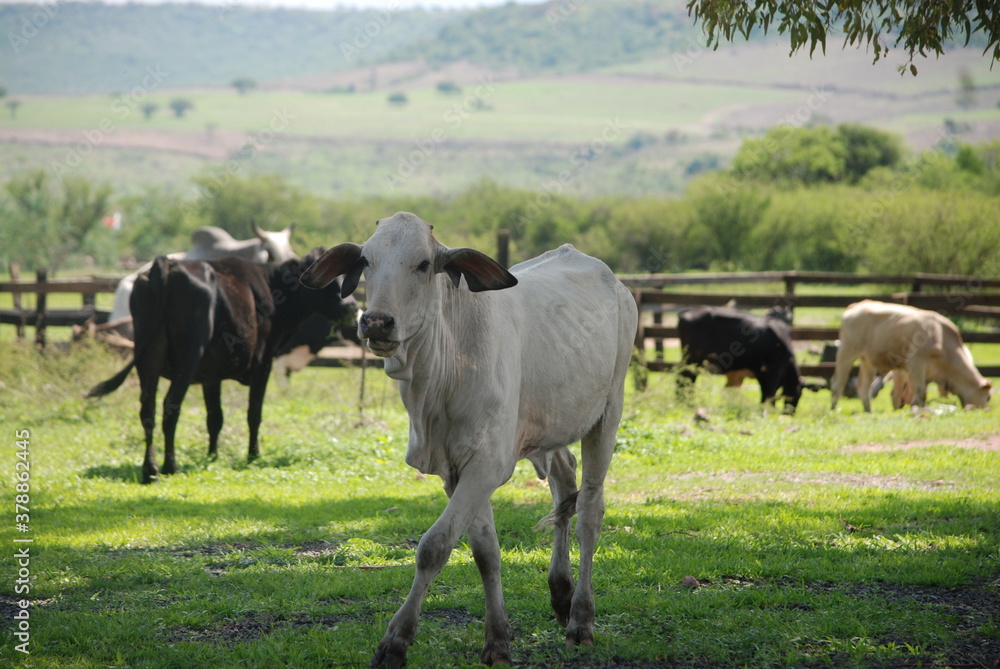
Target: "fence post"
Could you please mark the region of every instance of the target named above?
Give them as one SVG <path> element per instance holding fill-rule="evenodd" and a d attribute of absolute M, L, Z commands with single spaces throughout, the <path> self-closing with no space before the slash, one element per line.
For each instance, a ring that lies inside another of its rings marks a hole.
<path fill-rule="evenodd" d="M 24 340 L 26 316 L 22 309 L 22 300 L 20 291 L 14 291 L 12 294 L 12 304 L 14 309 L 18 311 L 20 320 L 16 325 L 16 337 L 19 342 Z M 20 264 L 13 260 L 10 264 L 10 276 L 12 281 L 18 281 L 20 278 Z"/>
<path fill-rule="evenodd" d="M 664 360 L 664 344 L 662 338 L 657 337 L 654 341 L 655 349 L 655 360 Z M 658 309 L 653 313 L 653 323 L 656 327 L 662 325 L 663 321 L 662 311 Z"/>
<path fill-rule="evenodd" d="M 43 268 L 36 271 L 36 279 L 39 291 L 36 294 L 36 311 L 35 330 L 36 334 L 35 339 L 37 348 L 44 349 L 46 342 L 45 314 L 47 306 L 47 292 L 44 291 L 44 284 L 47 283 L 47 269 Z"/>
<path fill-rule="evenodd" d="M 498 246 L 497 255 L 497 261 L 503 268 L 509 268 L 509 247 L 510 233 L 508 229 L 499 229 L 497 235 L 497 242 Z"/>
<path fill-rule="evenodd" d="M 785 284 L 785 290 L 786 296 L 794 296 L 795 290 L 798 280 L 798 276 L 794 274 L 790 274 L 785 276 L 784 282 Z"/>
<path fill-rule="evenodd" d="M 636 336 L 633 351 L 633 366 L 634 372 L 633 376 L 634 386 L 637 391 L 645 391 L 648 384 L 648 369 L 645 352 L 645 337 L 643 321 L 642 304 L 642 289 L 636 289 L 631 291 L 637 305 L 638 317 Z"/>

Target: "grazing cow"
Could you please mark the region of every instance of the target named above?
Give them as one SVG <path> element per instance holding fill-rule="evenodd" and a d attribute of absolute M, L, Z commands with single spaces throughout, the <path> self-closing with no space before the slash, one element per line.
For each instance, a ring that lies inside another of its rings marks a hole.
<path fill-rule="evenodd" d="M 307 317 L 316 312 L 335 320 L 354 315 L 357 307 L 353 299 L 340 300 L 337 285 L 319 293 L 300 288 L 299 277 L 323 252 L 319 248 L 303 259 L 291 259 L 279 265 L 259 265 L 235 258 L 207 261 L 174 260 L 160 255 L 148 273 L 138 277 L 130 301 L 135 324 L 135 358 L 119 374 L 93 387 L 87 397 L 100 397 L 118 388 L 133 367 L 137 368 L 141 389 L 140 416 L 145 433 L 146 451 L 142 469 L 144 484 L 156 480 L 158 473 L 153 447 L 156 391 L 160 375 L 172 381 L 164 401 L 163 428 L 165 447 L 163 474 L 176 473 L 174 437 L 180 406 L 191 383 L 201 383 L 206 406 L 210 456 L 214 458 L 223 421 L 220 399 L 221 380 L 234 379 L 250 387 L 248 415 L 249 435 L 249 461 L 259 456 L 258 434 L 264 397 L 274 355 Z"/>
<path fill-rule="evenodd" d="M 760 383 L 763 403 L 775 397 L 780 387 L 783 391 L 786 411 L 793 412 L 801 396 L 803 386 L 792 348 L 790 325 L 782 318 L 765 318 L 730 308 L 702 306 L 681 311 L 678 315 L 678 330 L 682 352 L 682 366 L 678 388 L 682 392 L 694 382 L 698 374 L 698 367 L 705 364 L 714 372 L 728 374 L 747 369 Z"/>
<path fill-rule="evenodd" d="M 603 515 L 603 488 L 622 411 L 624 386 L 637 325 L 635 300 L 605 264 L 566 245 L 507 270 L 477 250 L 445 247 L 432 236 L 432 227 L 411 213 L 401 212 L 379 222 L 373 236 L 361 246 L 346 243 L 333 248 L 301 276 L 305 286 L 322 287 L 344 274 L 344 296 L 352 292 L 364 272 L 368 307 L 359 320 L 359 334 L 375 355 L 385 358 L 384 371 L 396 380 L 411 421 L 406 461 L 421 472 L 441 477 L 450 502 L 417 546 L 415 579 L 407 598 L 390 623 L 372 662 L 373 666 L 402 667 L 416 631 L 420 608 L 430 584 L 446 563 L 459 537 L 466 531 L 484 585 L 486 600 L 485 641 L 480 657 L 484 664 L 509 663 L 511 634 L 500 582 L 500 551 L 489 497 L 511 477 L 518 459 L 529 458 L 541 479 L 548 476 L 556 510 L 548 517 L 555 525 L 555 538 L 548 578 L 552 605 L 559 623 L 567 627 L 567 645 L 592 645 L 595 612 L 591 568 Z M 574 588 L 569 556 L 569 527 L 573 514 L 579 513 L 576 534 L 581 548 L 578 582 Z M 576 461 L 567 446 L 582 439 L 582 486 L 576 490 Z"/>
<path fill-rule="evenodd" d="M 956 326 L 945 317 L 935 312 L 904 305 L 863 300 L 848 306 L 843 315 L 839 336 L 841 343 L 837 353 L 835 371 L 831 383 L 832 396 L 831 409 L 835 408 L 855 360 L 860 359 L 857 388 L 865 411 L 870 412 L 870 388 L 875 371 L 885 374 L 893 370 L 903 371 L 903 377 L 897 376 L 897 385 L 907 382 L 911 385 L 913 406 L 923 406 L 926 402 L 927 383 L 936 382 L 943 393 L 950 391 L 958 395 L 963 405 L 985 407 L 990 399 L 991 382 L 981 376 L 976 368 Z"/>
<path fill-rule="evenodd" d="M 750 369 L 734 369 L 725 373 L 727 381 L 726 387 L 729 388 L 741 387 L 744 380 L 756 377 Z M 791 308 L 780 307 L 773 307 L 765 313 L 765 319 L 777 319 L 791 326 L 793 316 Z M 736 299 L 730 301 L 725 305 L 728 307 L 735 307 Z"/>
<path fill-rule="evenodd" d="M 290 243 L 291 236 L 294 226 L 290 226 L 279 232 L 267 232 L 258 227 L 256 223 L 251 223 L 255 238 L 241 241 L 236 240 L 225 230 L 212 226 L 199 227 L 192 234 L 192 247 L 189 251 L 169 254 L 168 258 L 192 260 L 213 260 L 229 257 L 237 257 L 256 263 L 276 262 L 280 263 L 296 257 Z M 126 321 L 132 316 L 129 308 L 131 292 L 136 279 L 140 274 L 150 271 L 151 261 L 120 280 L 116 288 L 112 311 L 108 319 L 108 324 L 117 324 L 116 329 L 125 336 L 132 337 L 132 326 Z"/>

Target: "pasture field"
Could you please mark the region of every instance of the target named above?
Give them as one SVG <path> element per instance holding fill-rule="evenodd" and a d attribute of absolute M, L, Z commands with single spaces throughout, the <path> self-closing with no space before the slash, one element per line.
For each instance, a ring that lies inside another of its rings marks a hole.
<path fill-rule="evenodd" d="M 432 88 L 406 91 L 407 103 L 397 106 L 388 103 L 386 91 L 331 94 L 284 91 L 260 91 L 241 96 L 227 89 L 183 90 L 143 93 L 142 101 L 129 99 L 129 94 L 74 96 L 35 96 L 24 100 L 24 114 L 16 117 L 0 116 L 0 129 L 30 128 L 90 131 L 100 131 L 102 123 L 117 130 L 204 132 L 206 128 L 255 135 L 268 126 L 275 132 L 313 137 L 417 140 L 438 130 L 445 136 L 461 139 L 585 142 L 599 136 L 607 123 L 616 119 L 628 131 L 666 132 L 678 126 L 698 123 L 704 115 L 724 104 L 747 104 L 797 99 L 802 95 L 795 92 L 713 85 L 705 90 L 687 82 L 672 84 L 668 96 L 659 82 L 609 79 L 598 96 L 593 82 L 582 80 L 501 81 L 490 78 L 468 84 L 458 95 L 443 95 Z M 193 109 L 180 119 L 166 107 L 173 97 L 182 97 L 193 103 Z M 140 107 L 150 101 L 161 108 L 147 121 Z"/>
<path fill-rule="evenodd" d="M 567 649 L 549 608 L 545 582 L 551 538 L 531 528 L 550 508 L 550 494 L 525 462 L 494 498 L 517 666 L 533 667 L 715 666 L 802 667 L 992 666 L 1000 652 L 1000 430 L 995 409 L 965 412 L 941 400 L 920 416 L 890 411 L 883 392 L 869 416 L 851 399 L 830 413 L 828 392 L 806 393 L 795 417 L 761 409 L 754 384 L 727 393 L 718 377 L 699 379 L 693 406 L 675 402 L 671 375 L 653 374 L 646 394 L 630 392 L 606 489 L 607 512 L 596 558 L 597 625 L 594 649 Z M 246 465 L 245 387 L 224 385 L 226 420 L 218 461 L 208 462 L 200 391 L 189 393 L 178 430 L 180 473 L 150 487 L 138 484 L 142 445 L 136 376 L 99 403 L 82 398 L 87 389 L 119 369 L 123 361 L 94 344 L 38 355 L 29 347 L 3 342 L 0 358 L 0 414 L 5 440 L 0 493 L 9 514 L 2 526 L 1 665 L 44 667 L 364 667 L 411 582 L 416 541 L 445 506 L 439 480 L 419 475 L 403 463 L 408 422 L 393 387 L 379 370 L 368 370 L 364 414 L 358 412 L 359 369 L 307 369 L 285 382 L 272 378 L 262 424 L 262 459 Z M 482 641 L 483 592 L 468 545 L 461 541 L 431 589 L 410 658 L 411 667 L 474 667 Z M 15 430 L 30 430 L 30 531 L 15 530 Z M 29 656 L 15 650 L 13 618 L 21 598 L 31 598 Z M 26 544 L 30 549 L 30 594 L 13 593 L 19 570 L 12 555 Z M 695 407 L 705 408 L 709 422 L 693 420 Z M 699 581 L 697 589 L 681 584 L 688 575 Z"/>
<path fill-rule="evenodd" d="M 154 77 L 137 70 L 134 87 L 108 95 L 24 95 L 16 115 L 0 114 L 0 181 L 34 168 L 64 170 L 114 184 L 119 192 L 133 194 L 151 184 L 191 192 L 190 176 L 233 168 L 240 174 L 279 174 L 312 193 L 330 197 L 459 192 L 486 177 L 506 185 L 540 191 L 568 172 L 558 190 L 581 195 L 678 193 L 705 164 L 725 164 L 744 138 L 781 123 L 863 123 L 901 134 L 917 152 L 937 143 L 946 118 L 959 130 L 961 142 L 977 143 L 998 137 L 995 78 L 978 49 L 959 49 L 944 59 L 921 62 L 921 76 L 901 78 L 890 60 L 872 68 L 867 53 L 832 49 L 826 57 L 788 59 L 783 46 L 767 43 L 679 53 L 593 72 L 557 75 L 519 74 L 466 64 L 444 72 L 413 63 L 360 69 L 331 76 L 327 89 L 305 80 L 272 81 L 242 96 L 229 87 L 182 88 L 172 84 L 168 66 Z M 955 103 L 954 86 L 961 72 L 968 72 L 977 87 L 974 105 L 965 110 Z M 183 118 L 175 117 L 168 104 L 180 96 L 195 105 Z M 446 96 L 435 87 L 444 80 L 455 84 L 461 92 Z M 404 92 L 406 104 L 389 104 L 389 94 Z M 147 103 L 159 107 L 148 120 L 142 110 Z M 578 156 L 591 155 L 583 170 Z M 357 92 L 345 93 L 348 80 Z"/>

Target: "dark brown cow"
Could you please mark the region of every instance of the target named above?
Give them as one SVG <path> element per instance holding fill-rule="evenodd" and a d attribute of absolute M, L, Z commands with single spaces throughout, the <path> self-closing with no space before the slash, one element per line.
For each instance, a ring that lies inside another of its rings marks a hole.
<path fill-rule="evenodd" d="M 181 404 L 191 383 L 201 383 L 206 406 L 210 457 L 215 457 L 223 419 L 220 396 L 222 379 L 233 379 L 250 387 L 248 415 L 249 437 L 249 461 L 259 456 L 258 434 L 264 396 L 275 352 L 281 350 L 303 321 L 315 312 L 334 320 L 353 317 L 358 307 L 352 298 L 340 299 L 338 284 L 320 291 L 304 290 L 299 283 L 300 274 L 323 253 L 319 248 L 302 259 L 292 259 L 278 265 L 259 265 L 235 258 L 206 261 L 175 260 L 158 256 L 148 274 L 138 276 L 130 301 L 135 329 L 135 356 L 119 374 L 95 386 L 87 397 L 100 397 L 118 388 L 134 366 L 138 372 L 141 389 L 140 417 L 145 433 L 146 451 L 142 469 L 144 483 L 150 483 L 159 477 L 153 449 L 156 392 L 160 375 L 172 381 L 164 401 L 163 424 L 165 447 L 163 474 L 176 473 L 174 437 Z"/>

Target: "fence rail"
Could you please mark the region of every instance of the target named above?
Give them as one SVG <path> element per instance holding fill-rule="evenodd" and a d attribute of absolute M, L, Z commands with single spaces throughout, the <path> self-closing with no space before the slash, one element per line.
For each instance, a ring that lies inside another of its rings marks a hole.
<path fill-rule="evenodd" d="M 773 307 L 842 309 L 863 298 L 857 295 L 805 295 L 794 292 L 798 286 L 813 284 L 894 287 L 906 287 L 910 290 L 895 292 L 883 290 L 866 295 L 871 299 L 902 304 L 938 311 L 950 316 L 1000 321 L 1000 279 L 941 274 L 883 275 L 791 271 L 642 275 L 620 275 L 620 279 L 631 289 L 640 308 L 640 326 L 636 341 L 644 351 L 647 342 L 653 341 L 655 356 L 644 363 L 650 371 L 669 370 L 677 364 L 663 359 L 664 341 L 677 338 L 677 327 L 663 324 L 663 316 L 689 306 L 700 305 L 719 306 L 735 299 L 740 308 L 769 308 Z M 25 338 L 25 327 L 35 327 L 38 346 L 45 346 L 47 326 L 83 325 L 89 321 L 105 324 L 110 312 L 96 308 L 96 295 L 115 292 L 119 279 L 115 277 L 93 277 L 50 279 L 46 270 L 39 270 L 34 281 L 21 280 L 18 266 L 11 265 L 11 281 L 0 281 L 0 293 L 12 294 L 13 309 L 0 309 L 0 324 L 15 325 L 18 338 Z M 357 351 L 336 350 L 343 347 L 328 347 L 312 364 L 318 366 L 334 366 L 358 363 Z M 837 328 L 793 326 L 792 335 L 794 341 L 831 341 L 837 338 Z M 48 309 L 47 296 L 56 293 L 81 295 L 80 308 Z M 1000 332 L 962 331 L 966 343 L 1000 344 Z M 803 374 L 829 378 L 833 370 L 832 362 L 802 366 Z M 713 292 L 680 291 L 678 287 L 739 285 L 739 291 Z M 784 293 L 747 291 L 745 287 L 752 284 L 763 285 L 784 283 Z M 35 294 L 35 309 L 23 309 L 21 297 L 25 294 Z M 1000 366 L 981 366 L 980 370 L 985 376 L 1000 377 Z"/>

